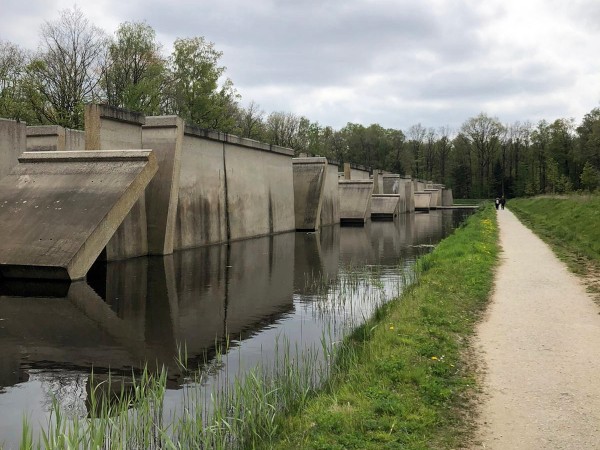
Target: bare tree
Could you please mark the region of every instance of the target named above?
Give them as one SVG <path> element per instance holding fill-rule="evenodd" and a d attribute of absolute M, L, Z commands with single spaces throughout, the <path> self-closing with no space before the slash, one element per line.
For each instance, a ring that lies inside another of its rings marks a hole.
<path fill-rule="evenodd" d="M 84 103 L 94 100 L 100 77 L 101 59 L 106 43 L 106 37 L 104 32 L 90 23 L 78 8 L 63 10 L 58 20 L 45 22 L 41 29 L 41 42 L 39 52 L 29 67 L 29 88 L 34 109 L 49 122 L 72 128 L 83 128 L 83 107 Z"/>
<path fill-rule="evenodd" d="M 239 108 L 236 115 L 236 128 L 241 137 L 259 140 L 263 138 L 264 132 L 264 112 L 256 102 L 251 101 L 246 108 Z"/>
<path fill-rule="evenodd" d="M 419 123 L 418 124 L 411 126 L 408 131 L 409 145 L 412 151 L 413 155 L 413 165 L 412 170 L 413 176 L 417 177 L 417 178 L 422 176 L 422 166 L 420 163 L 422 156 L 422 149 L 426 133 L 426 129 Z"/>

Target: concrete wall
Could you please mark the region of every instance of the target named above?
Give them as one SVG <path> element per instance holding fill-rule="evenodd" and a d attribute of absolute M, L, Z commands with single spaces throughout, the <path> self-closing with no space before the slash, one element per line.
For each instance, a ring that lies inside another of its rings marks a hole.
<path fill-rule="evenodd" d="M 181 156 L 181 165 L 177 206 L 176 226 L 174 242 L 175 249 L 181 249 L 192 248 L 227 241 L 227 215 L 224 143 L 218 140 L 220 134 L 211 132 L 186 125 Z M 212 135 L 216 140 L 207 139 Z"/>
<path fill-rule="evenodd" d="M 442 206 L 452 206 L 453 204 L 453 194 L 452 189 L 448 188 L 444 188 L 442 191 Z"/>
<path fill-rule="evenodd" d="M 432 209 L 437 209 L 438 206 L 441 206 L 441 200 L 442 202 L 441 196 L 442 192 L 438 189 L 426 189 L 423 191 L 432 193 L 431 194 L 431 198 L 430 207 Z"/>
<path fill-rule="evenodd" d="M 227 204 L 229 231 L 229 239 L 234 240 L 294 230 L 295 224 L 292 158 L 293 150 L 263 144 L 253 141 L 236 138 L 237 143 L 233 144 L 228 141 L 225 145 L 225 169 L 227 180 Z M 243 143 L 249 147 L 239 145 Z"/>
<path fill-rule="evenodd" d="M 141 114 L 103 105 L 89 104 L 85 108 L 84 116 L 85 130 L 85 150 L 107 150 L 142 149 L 142 127 L 146 118 Z M 147 223 L 145 196 L 141 196 L 107 245 L 106 252 L 106 257 L 108 261 L 140 256 L 148 254 Z"/>
<path fill-rule="evenodd" d="M 398 215 L 399 209 L 399 204 L 400 196 L 393 194 L 373 194 L 371 201 L 371 218 L 375 220 L 392 220 Z"/>
<path fill-rule="evenodd" d="M 176 116 L 159 116 L 157 117 L 147 117 L 145 124 L 142 128 L 142 147 L 146 149 L 152 149 L 159 165 L 158 171 L 146 189 L 146 202 L 148 253 L 152 255 L 164 255 L 172 253 L 174 248 L 175 231 L 180 180 L 181 156 L 184 137 L 184 121 Z"/>
<path fill-rule="evenodd" d="M 373 184 L 372 180 L 339 180 L 340 209 L 340 222 L 364 224 L 371 214 L 371 201 L 373 188 Z"/>
<path fill-rule="evenodd" d="M 13 167 L 17 165 L 18 161 L 18 157 L 22 152 L 26 150 L 26 124 L 10 120 L 4 119 L 0 119 L 0 179 L 8 174 Z"/>
<path fill-rule="evenodd" d="M 371 175 L 369 169 L 363 166 L 351 164 L 351 168 L 350 172 L 351 180 L 369 180 Z"/>
<path fill-rule="evenodd" d="M 409 177 L 400 177 L 400 183 L 402 186 L 405 201 L 404 205 L 405 207 L 404 212 L 410 213 L 415 211 L 415 207 L 414 188 L 412 181 Z"/>
<path fill-rule="evenodd" d="M 384 174 L 382 177 L 383 194 L 399 194 L 400 192 L 399 179 L 400 181 L 400 175 L 396 174 Z"/>
<path fill-rule="evenodd" d="M 414 192 L 415 206 L 415 211 L 429 211 L 431 203 L 431 192 L 427 192 L 421 191 L 423 192 Z"/>
<path fill-rule="evenodd" d="M 321 213 L 324 189 L 326 183 L 327 169 L 327 159 L 320 157 L 313 157 L 311 158 L 295 158 L 292 160 L 293 164 L 293 178 L 294 194 L 295 216 L 295 224 L 296 230 L 306 230 L 313 231 L 319 228 L 321 221 Z"/>
<path fill-rule="evenodd" d="M 323 202 L 321 210 L 321 225 L 326 226 L 336 224 L 340 222 L 340 203 L 339 196 L 338 179 L 339 165 L 329 162 L 327 166 L 327 174 L 325 182 L 325 186 L 323 196 Z"/>
<path fill-rule="evenodd" d="M 47 125 L 43 126 L 27 126 L 27 151 L 70 151 L 85 150 L 85 132 L 66 128 L 56 125 Z"/>

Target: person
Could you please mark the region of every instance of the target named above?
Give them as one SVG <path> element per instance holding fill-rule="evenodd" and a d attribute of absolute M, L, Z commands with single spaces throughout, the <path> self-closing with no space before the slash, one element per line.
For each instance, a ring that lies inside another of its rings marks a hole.
<path fill-rule="evenodd" d="M 497 196 L 495 199 L 495 207 L 497 211 L 499 209 L 500 201 L 500 200 Z"/>
<path fill-rule="evenodd" d="M 501 209 L 504 210 L 505 208 L 506 200 L 504 195 L 503 195 L 500 200 Z"/>

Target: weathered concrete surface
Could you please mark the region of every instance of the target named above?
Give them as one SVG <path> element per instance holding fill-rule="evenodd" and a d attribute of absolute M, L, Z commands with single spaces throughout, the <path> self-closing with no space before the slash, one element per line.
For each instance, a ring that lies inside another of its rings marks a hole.
<path fill-rule="evenodd" d="M 20 123 L 12 120 L 0 119 L 0 179 L 8 174 L 13 167 L 17 165 L 19 155 L 26 150 L 26 127 L 25 123 Z"/>
<path fill-rule="evenodd" d="M 359 165 L 351 164 L 350 167 L 351 168 L 350 173 L 351 180 L 369 180 L 371 175 L 370 170 L 366 167 Z"/>
<path fill-rule="evenodd" d="M 0 273 L 6 277 L 73 279 L 82 279 L 141 195 L 157 169 L 156 159 L 151 151 L 140 151 L 84 152 L 35 152 L 23 154 L 19 163 L 9 175 L 0 181 L 0 235 L 11 237 L 0 242 Z"/>
<path fill-rule="evenodd" d="M 398 214 L 399 210 L 400 196 L 396 194 L 373 194 L 371 201 L 371 218 L 374 220 L 393 220 Z"/>
<path fill-rule="evenodd" d="M 142 126 L 146 120 L 142 114 L 104 105 L 88 104 L 85 108 L 84 114 L 86 150 L 137 149 L 142 148 Z M 139 199 L 107 245 L 106 252 L 107 261 L 117 260 L 146 255 L 148 254 L 147 221 L 145 195 L 141 195 Z"/>
<path fill-rule="evenodd" d="M 440 206 L 442 206 L 441 197 L 441 190 L 437 189 L 424 189 L 424 192 L 430 192 L 431 194 L 430 209 L 436 209 Z"/>
<path fill-rule="evenodd" d="M 142 129 L 142 148 L 153 150 L 159 166 L 158 172 L 151 181 L 146 190 L 146 205 L 148 253 L 152 255 L 165 255 L 173 252 L 180 178 L 181 155 L 184 137 L 184 121 L 176 116 L 158 116 L 156 117 L 147 117 L 146 122 Z"/>
<path fill-rule="evenodd" d="M 46 125 L 42 126 L 29 126 L 26 128 L 27 138 L 27 151 L 60 151 L 85 150 L 85 132 L 66 128 L 56 125 Z"/>
<path fill-rule="evenodd" d="M 339 180 L 340 209 L 340 221 L 343 223 L 363 223 L 371 216 L 371 203 L 373 187 L 373 180 Z"/>
<path fill-rule="evenodd" d="M 310 158 L 292 158 L 293 168 L 294 202 L 295 208 L 295 224 L 296 230 L 304 230 L 313 231 L 319 228 L 321 221 L 321 214 L 323 199 L 324 188 L 326 183 L 327 171 L 327 159 L 322 157 L 314 157 Z"/>
<path fill-rule="evenodd" d="M 452 206 L 453 204 L 453 193 L 451 188 L 444 188 L 442 191 L 442 206 Z"/>
<path fill-rule="evenodd" d="M 429 211 L 431 207 L 431 201 L 432 193 L 423 191 L 414 193 L 415 206 L 415 211 Z"/>
<path fill-rule="evenodd" d="M 384 174 L 382 177 L 383 194 L 400 194 L 400 174 Z"/>
<path fill-rule="evenodd" d="M 181 249 L 192 248 L 227 241 L 227 213 L 224 142 L 219 139 L 219 134 L 210 132 L 196 127 L 186 125 L 181 157 L 181 166 L 177 204 L 177 215 L 175 237 L 175 249 Z"/>
<path fill-rule="evenodd" d="M 248 146 L 226 143 L 225 148 L 225 169 L 227 180 L 227 188 L 228 236 L 230 240 L 240 239 L 294 230 L 295 226 L 294 199 L 292 158 L 294 154 L 292 150 L 240 139 L 242 143 L 247 141 Z M 265 146 L 264 150 L 259 146 Z"/>
<path fill-rule="evenodd" d="M 321 225 L 326 226 L 336 224 L 340 222 L 340 206 L 338 182 L 339 178 L 338 176 L 339 166 L 331 162 L 329 162 L 327 166 L 327 173 L 325 181 L 325 186 L 323 196 L 323 202 L 321 210 Z"/>
<path fill-rule="evenodd" d="M 410 213 L 415 211 L 415 206 L 414 189 L 413 184 L 411 178 L 407 176 L 400 177 L 400 184 L 402 187 L 404 199 L 404 205 L 405 207 L 403 212 Z"/>

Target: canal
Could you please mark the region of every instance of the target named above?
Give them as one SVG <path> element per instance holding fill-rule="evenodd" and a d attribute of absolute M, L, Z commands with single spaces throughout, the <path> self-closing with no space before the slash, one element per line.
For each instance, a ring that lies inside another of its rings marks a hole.
<path fill-rule="evenodd" d="M 272 364 L 281 347 L 319 349 L 324 336 L 329 340 L 338 339 L 370 315 L 378 305 L 400 294 L 403 286 L 411 277 L 415 261 L 456 228 L 471 213 L 463 210 L 439 210 L 424 214 L 403 214 L 393 222 L 370 222 L 364 227 L 326 227 L 318 233 L 289 233 L 178 252 L 167 257 L 138 258 L 121 262 L 94 265 L 87 280 L 68 284 L 0 283 L 0 447 L 13 448 L 20 442 L 23 417 L 36 429 L 47 423 L 53 400 L 70 416 L 88 417 L 90 372 L 101 378 L 110 372 L 118 377 L 126 377 L 146 364 L 168 368 L 167 389 L 164 406 L 166 411 L 177 411 L 189 380 L 176 360 L 186 354 L 188 366 L 202 372 L 203 387 L 211 389 L 259 365 Z M 224 348 L 226 356 L 214 364 L 215 351 Z"/>

